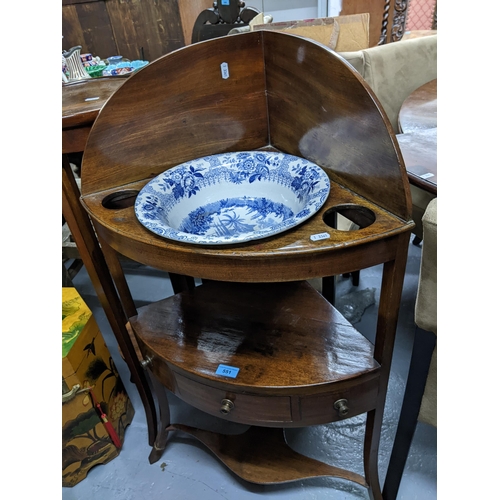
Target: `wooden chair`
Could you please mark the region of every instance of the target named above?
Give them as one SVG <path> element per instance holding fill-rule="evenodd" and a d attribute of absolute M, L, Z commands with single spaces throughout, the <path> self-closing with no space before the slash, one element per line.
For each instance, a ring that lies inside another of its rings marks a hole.
<path fill-rule="evenodd" d="M 346 15 L 366 13 L 370 14 L 369 32 L 370 36 L 370 47 L 401 40 L 404 34 L 409 2 L 398 0 L 343 0 L 342 9 L 339 15 Z M 192 43 L 221 36 L 227 35 L 231 30 L 245 26 L 260 12 L 256 8 L 250 7 L 242 7 L 238 4 L 244 3 L 237 0 L 228 0 L 228 5 L 219 1 L 214 3 L 215 7 L 203 10 L 198 16 L 193 28 Z"/>
<path fill-rule="evenodd" d="M 258 10 L 252 7 L 245 7 L 245 3 L 238 0 L 231 0 L 223 1 L 219 0 L 214 3 L 214 7 L 202 11 L 198 16 L 193 27 L 191 43 L 194 43 L 227 35 L 233 29 L 247 26 L 252 19 L 259 14 Z"/>
<path fill-rule="evenodd" d="M 404 34 L 408 5 L 409 2 L 398 0 L 343 0 L 340 15 L 347 15 L 365 13 L 370 13 L 369 33 L 370 39 L 370 47 L 399 41 Z"/>
<path fill-rule="evenodd" d="M 437 30 L 437 0 L 410 0 L 408 3 L 406 23 L 406 27 L 408 31 L 416 31 Z"/>
<path fill-rule="evenodd" d="M 436 345 L 437 327 L 437 198 L 430 202 L 423 219 L 424 238 L 418 291 L 415 310 L 415 317 L 416 327 L 413 349 L 402 407 L 395 439 L 383 490 L 384 500 L 396 500 L 412 440 L 418 420 L 437 427 L 437 349 Z"/>

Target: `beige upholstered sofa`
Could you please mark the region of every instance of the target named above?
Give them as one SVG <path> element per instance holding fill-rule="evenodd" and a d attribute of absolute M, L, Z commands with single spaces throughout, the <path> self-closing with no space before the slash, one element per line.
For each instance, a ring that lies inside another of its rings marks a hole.
<path fill-rule="evenodd" d="M 437 77 L 437 35 L 433 35 L 419 38 L 404 40 L 353 52 L 340 52 L 339 54 L 357 70 L 370 86 L 380 101 L 393 127 L 396 134 L 400 132 L 398 125 L 398 116 L 402 103 L 414 90 Z"/>
<path fill-rule="evenodd" d="M 353 52 L 340 52 L 339 54 L 357 70 L 372 89 L 383 107 L 389 119 L 396 134 L 400 133 L 398 122 L 398 116 L 402 103 L 414 90 L 437 77 L 437 35 L 432 35 L 419 38 L 404 40 Z M 411 185 L 411 189 L 413 205 L 413 218 L 416 225 L 414 232 L 421 240 L 422 237 L 422 217 L 428 204 L 434 196 L 421 189 Z"/>
<path fill-rule="evenodd" d="M 423 217 L 424 237 L 419 284 L 415 312 L 415 322 L 420 329 L 431 332 L 437 337 L 437 198 L 430 202 Z M 421 406 L 419 413 L 419 420 L 437 427 L 437 347 L 434 347 Z"/>

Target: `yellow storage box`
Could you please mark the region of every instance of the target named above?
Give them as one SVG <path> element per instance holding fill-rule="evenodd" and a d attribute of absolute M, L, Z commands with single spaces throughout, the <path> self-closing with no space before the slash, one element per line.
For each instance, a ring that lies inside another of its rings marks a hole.
<path fill-rule="evenodd" d="M 86 477 L 89 469 L 95 465 L 107 463 L 118 455 L 123 442 L 125 429 L 132 421 L 134 410 L 93 315 L 75 288 L 62 288 L 62 482 L 63 486 L 73 486 Z"/>

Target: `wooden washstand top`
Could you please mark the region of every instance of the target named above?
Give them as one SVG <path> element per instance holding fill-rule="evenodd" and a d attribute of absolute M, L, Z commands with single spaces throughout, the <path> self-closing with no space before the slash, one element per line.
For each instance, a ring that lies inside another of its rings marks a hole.
<path fill-rule="evenodd" d="M 99 236 L 120 253 L 139 262 L 174 273 L 226 281 L 292 281 L 356 270 L 393 259 L 397 250 L 396 237 L 412 229 L 409 184 L 400 150 L 387 118 L 375 96 L 358 75 L 332 51 L 318 43 L 297 36 L 261 31 L 220 38 L 191 45 L 162 57 L 127 79 L 103 107 L 91 131 L 84 156 L 82 172 L 82 203 L 92 218 Z M 207 155 L 260 149 L 274 150 L 303 157 L 321 166 L 330 175 L 331 195 L 317 214 L 297 227 L 266 239 L 228 246 L 200 246 L 169 241 L 150 232 L 137 221 L 133 206 L 134 196 L 151 178 L 180 163 Z M 331 227 L 335 212 L 345 215 L 362 227 L 356 231 L 339 231 Z M 326 232 L 330 235 L 327 239 L 312 242 L 311 235 Z M 229 78 L 221 77 L 221 63 L 227 63 Z"/>

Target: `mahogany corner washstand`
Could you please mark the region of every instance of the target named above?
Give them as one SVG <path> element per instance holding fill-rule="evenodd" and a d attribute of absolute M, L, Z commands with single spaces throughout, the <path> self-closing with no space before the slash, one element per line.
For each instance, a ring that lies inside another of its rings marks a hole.
<path fill-rule="evenodd" d="M 143 368 L 150 375 L 151 387 L 138 387 L 152 427 L 157 417 L 151 401 L 154 394 L 160 411 L 158 428 L 149 430 L 156 437 L 149 461 L 158 461 L 166 445 L 169 431 L 185 431 L 197 437 L 240 477 L 258 483 L 280 483 L 307 477 L 331 475 L 351 480 L 367 487 L 371 498 L 381 498 L 378 470 L 378 450 L 410 233 L 413 226 L 408 180 L 400 151 L 392 129 L 379 101 L 356 72 L 331 50 L 313 41 L 287 34 L 261 31 L 216 39 L 188 46 L 158 59 L 127 80 L 104 105 L 91 131 L 83 158 L 81 201 L 91 218 L 122 303 L 118 315 L 130 337 L 118 339 L 125 358 L 134 373 Z M 150 179 L 183 162 L 208 155 L 262 149 L 304 157 L 323 168 L 331 180 L 331 193 L 323 206 L 312 218 L 281 234 L 236 245 L 206 246 L 175 242 L 153 234 L 137 221 L 133 204 L 138 192 Z M 364 476 L 302 456 L 288 448 L 282 429 L 328 423 L 367 412 L 364 452 Z M 357 271 L 378 264 L 384 264 L 374 345 L 364 338 L 305 280 Z M 120 268 L 119 254 L 169 273 L 189 277 L 184 288 L 171 297 L 137 309 Z M 231 437 L 171 422 L 164 387 L 193 406 L 222 419 L 252 425 L 246 433 Z M 356 223 L 358 231 L 336 230 L 336 214 L 341 214 Z M 240 369 L 235 378 L 216 373 L 221 364 Z M 203 284 L 194 287 L 192 277 L 202 278 Z M 326 239 L 310 238 L 325 233 Z"/>

